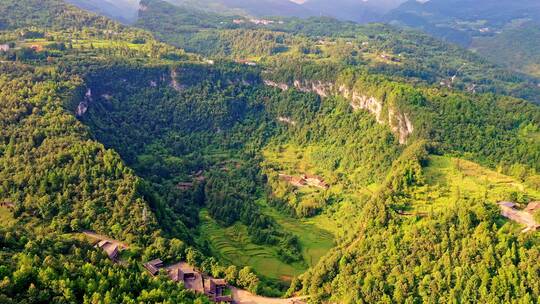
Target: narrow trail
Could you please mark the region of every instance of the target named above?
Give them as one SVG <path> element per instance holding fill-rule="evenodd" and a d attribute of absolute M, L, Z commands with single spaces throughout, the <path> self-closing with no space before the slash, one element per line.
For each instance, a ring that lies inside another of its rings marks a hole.
<path fill-rule="evenodd" d="M 92 231 L 86 230 L 81 232 L 88 237 L 94 239 L 98 241 L 105 240 L 106 240 L 114 244 L 115 244 L 122 249 L 127 249 L 129 246 L 127 244 L 111 238 L 104 235 L 98 234 Z"/>

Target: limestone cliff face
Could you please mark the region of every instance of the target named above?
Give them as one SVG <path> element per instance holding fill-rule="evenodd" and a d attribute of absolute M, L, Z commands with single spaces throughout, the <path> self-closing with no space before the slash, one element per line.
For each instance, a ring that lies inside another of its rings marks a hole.
<path fill-rule="evenodd" d="M 185 87 L 181 85 L 177 79 L 178 77 L 177 69 L 173 68 L 170 73 L 170 86 L 175 90 L 179 92 L 183 91 L 185 88 Z"/>
<path fill-rule="evenodd" d="M 88 88 L 85 94 L 84 100 L 80 102 L 75 112 L 75 113 L 77 117 L 81 117 L 87 112 L 89 105 L 92 100 L 92 90 L 89 88 Z"/>
<path fill-rule="evenodd" d="M 371 96 L 350 88 L 343 84 L 339 85 L 330 82 L 298 80 L 295 80 L 292 85 L 284 83 L 279 83 L 269 80 L 263 80 L 266 85 L 278 88 L 282 90 L 287 90 L 292 87 L 303 92 L 312 92 L 317 94 L 322 97 L 327 97 L 333 94 L 341 96 L 350 102 L 351 107 L 355 110 L 365 110 L 372 114 L 380 124 L 388 125 L 392 131 L 397 137 L 401 145 L 405 144 L 408 138 L 414 131 L 414 127 L 410 119 L 408 114 L 396 107 L 392 107 L 385 105 L 383 101 L 373 96 Z"/>

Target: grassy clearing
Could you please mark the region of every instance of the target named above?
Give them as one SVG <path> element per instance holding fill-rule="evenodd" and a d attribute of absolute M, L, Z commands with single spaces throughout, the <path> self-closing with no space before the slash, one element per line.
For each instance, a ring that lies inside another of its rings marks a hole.
<path fill-rule="evenodd" d="M 335 225 L 329 218 L 322 216 L 309 219 L 297 219 L 286 216 L 269 206 L 262 200 L 258 202 L 262 208 L 264 213 L 270 216 L 285 230 L 295 235 L 299 239 L 302 249 L 303 256 L 309 267 L 314 266 L 324 254 L 326 254 L 334 245 L 334 237 L 331 232 L 323 228 L 325 223 L 333 226 Z"/>
<path fill-rule="evenodd" d="M 325 147 L 319 146 L 311 146 L 303 147 L 290 144 L 277 146 L 267 146 L 263 152 L 264 160 L 262 166 L 266 173 L 275 174 L 281 173 L 293 175 L 297 175 L 306 173 L 313 174 L 323 177 L 331 187 L 326 193 L 331 193 L 339 195 L 356 195 L 359 193 L 369 194 L 379 186 L 375 184 L 368 185 L 364 179 L 366 173 L 363 168 L 356 168 L 355 170 L 345 169 L 340 166 L 336 168 L 330 164 L 323 163 L 324 156 L 330 153 Z M 316 188 L 310 192 L 318 192 Z M 360 187 L 357 185 L 367 185 Z M 302 189 L 304 192 L 309 190 Z"/>
<path fill-rule="evenodd" d="M 221 227 L 216 221 L 211 218 L 206 210 L 202 210 L 200 214 L 201 224 L 199 228 L 201 239 L 208 241 L 213 254 L 219 258 L 233 264 L 240 266 L 250 266 L 258 273 L 266 277 L 273 279 L 281 279 L 285 277 L 293 277 L 303 273 L 306 269 L 305 265 L 298 263 L 291 265 L 285 263 L 279 260 L 277 253 L 277 249 L 271 246 L 254 244 L 249 237 L 246 226 L 238 223 L 230 227 L 226 228 Z"/>
<path fill-rule="evenodd" d="M 414 210 L 424 212 L 437 211 L 438 209 L 445 208 L 450 204 L 464 201 L 477 200 L 486 201 L 494 203 L 504 200 L 508 200 L 513 196 L 517 195 L 536 199 L 540 199 L 540 192 L 534 190 L 529 188 L 524 184 L 512 177 L 507 176 L 481 166 L 472 162 L 457 158 L 442 156 L 431 156 L 429 159 L 429 165 L 424 169 L 427 185 L 418 188 L 415 192 L 415 196 L 412 200 Z"/>
<path fill-rule="evenodd" d="M 13 217 L 13 215 L 11 211 L 6 207 L 0 207 L 0 226 L 5 227 L 9 227 L 14 224 L 16 220 Z"/>

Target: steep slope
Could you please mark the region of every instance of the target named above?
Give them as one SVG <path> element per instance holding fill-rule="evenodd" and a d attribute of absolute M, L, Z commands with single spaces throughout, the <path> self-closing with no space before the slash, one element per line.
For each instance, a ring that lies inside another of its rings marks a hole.
<path fill-rule="evenodd" d="M 68 0 L 68 2 L 79 7 L 83 9 L 101 14 L 124 23 L 130 23 L 135 22 L 137 18 L 137 14 L 139 7 L 139 0 L 72 0 Z"/>
<path fill-rule="evenodd" d="M 182 6 L 188 6 L 202 10 L 207 10 L 207 11 L 240 15 L 251 16 L 288 16 L 307 17 L 312 13 L 307 9 L 300 5 L 288 0 L 261 0 L 257 1 L 247 0 L 204 0 L 200 1 L 186 0 L 168 0 L 166 1 L 172 4 Z"/>
<path fill-rule="evenodd" d="M 387 21 L 421 29 L 435 36 L 439 37 L 468 46 L 474 37 L 488 36 L 503 29 L 508 24 L 516 20 L 538 20 L 540 16 L 540 4 L 533 0 L 524 0 L 512 1 L 508 0 L 498 1 L 484 0 L 480 1 L 462 0 L 435 0 L 423 2 L 411 0 L 392 11 L 386 17 Z"/>
<path fill-rule="evenodd" d="M 509 68 L 540 77 L 540 44 L 540 27 L 538 23 L 532 22 L 528 22 L 510 28 L 505 30 L 500 34 L 495 35 L 491 37 L 484 37 L 475 39 L 470 47 L 478 53 L 492 61 Z"/>

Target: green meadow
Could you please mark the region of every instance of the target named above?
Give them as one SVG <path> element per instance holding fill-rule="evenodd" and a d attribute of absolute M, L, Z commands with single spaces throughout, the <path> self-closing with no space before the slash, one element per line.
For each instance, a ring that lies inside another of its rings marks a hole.
<path fill-rule="evenodd" d="M 467 200 L 476 200 L 494 203 L 505 200 L 518 201 L 524 202 L 532 199 L 536 199 L 540 198 L 540 192 L 532 189 L 522 182 L 517 179 L 483 167 L 473 162 L 458 158 L 446 156 L 430 156 L 428 166 L 424 168 L 426 180 L 426 186 L 418 187 L 414 192 L 414 197 L 411 199 L 413 208 L 416 212 L 425 212 L 436 211 L 446 207 L 451 204 L 457 203 Z"/>

